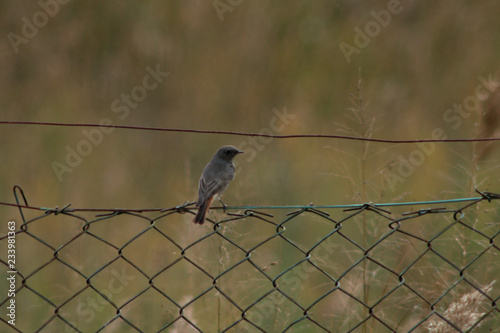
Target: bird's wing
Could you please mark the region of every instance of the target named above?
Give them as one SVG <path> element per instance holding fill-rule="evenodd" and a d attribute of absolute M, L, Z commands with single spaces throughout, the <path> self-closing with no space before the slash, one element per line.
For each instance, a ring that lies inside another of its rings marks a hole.
<path fill-rule="evenodd" d="M 221 194 L 227 187 L 229 183 L 234 177 L 234 172 L 228 172 L 227 169 L 216 174 L 205 174 L 200 178 L 199 187 L 199 203 L 200 203 L 213 196 L 216 194 Z"/>

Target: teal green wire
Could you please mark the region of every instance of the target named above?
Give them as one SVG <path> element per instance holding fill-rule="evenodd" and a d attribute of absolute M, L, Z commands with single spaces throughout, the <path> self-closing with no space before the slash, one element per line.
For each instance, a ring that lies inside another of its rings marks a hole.
<path fill-rule="evenodd" d="M 365 204 L 351 204 L 347 205 L 297 205 L 275 206 L 228 206 L 227 209 L 290 209 L 299 209 L 314 208 L 318 209 L 335 208 L 340 208 L 344 209 L 349 208 L 358 208 L 363 206 Z M 464 198 L 443 200 L 427 201 L 408 202 L 392 203 L 369 203 L 375 207 L 388 207 L 403 206 L 426 205 L 431 205 L 447 203 L 469 202 L 476 201 L 483 199 L 482 197 L 475 197 L 473 198 Z"/>

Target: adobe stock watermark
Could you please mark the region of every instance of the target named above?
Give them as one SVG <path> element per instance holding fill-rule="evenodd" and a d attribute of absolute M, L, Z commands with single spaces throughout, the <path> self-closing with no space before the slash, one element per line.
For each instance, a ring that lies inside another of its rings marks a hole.
<path fill-rule="evenodd" d="M 277 135 L 283 132 L 286 128 L 296 116 L 295 114 L 289 113 L 285 105 L 281 110 L 274 108 L 272 111 L 273 115 L 269 121 L 269 125 L 259 130 L 258 134 L 269 135 Z M 245 152 L 244 156 L 242 156 L 246 162 L 250 163 L 254 160 L 258 153 L 265 149 L 265 147 L 276 139 L 272 137 L 256 136 L 251 136 L 239 143 L 237 147 Z M 239 173 L 237 161 L 235 161 L 236 170 L 236 174 Z"/>
<path fill-rule="evenodd" d="M 274 316 L 274 312 L 287 301 L 289 301 L 281 292 L 273 292 L 261 301 L 253 308 L 246 311 L 251 313 L 252 323 L 260 327 L 267 320 L 268 320 Z M 278 285 L 282 284 L 287 286 L 287 289 L 298 290 L 310 276 L 314 272 L 319 272 L 317 268 L 305 262 L 304 263 L 293 268 L 291 271 L 284 274 L 277 280 Z M 314 251 L 316 258 L 323 262 L 330 262 L 331 256 L 339 245 L 334 241 L 334 237 L 328 237 L 320 243 Z M 246 328 L 241 332 L 249 332 Z M 322 238 L 318 238 L 318 243 Z"/>
<path fill-rule="evenodd" d="M 61 162 L 55 160 L 51 165 L 57 178 L 61 183 L 64 179 L 63 176 L 68 173 L 72 173 L 74 168 L 78 167 L 82 162 L 85 157 L 90 155 L 95 147 L 99 146 L 103 142 L 105 135 L 112 132 L 115 128 L 103 127 L 98 127 L 90 129 L 84 128 L 81 132 L 84 138 L 77 143 L 75 147 L 68 145 L 65 147 L 66 153 L 65 159 Z M 149 66 L 145 68 L 146 73 L 140 84 L 134 86 L 128 94 L 122 93 L 120 97 L 112 101 L 110 106 L 111 112 L 115 114 L 120 120 L 126 119 L 130 113 L 131 109 L 136 109 L 142 101 L 146 99 L 149 92 L 157 88 L 171 74 L 160 70 L 160 66 L 158 63 L 154 69 Z M 110 118 L 104 118 L 99 121 L 99 125 L 107 126 L 114 124 Z"/>
<path fill-rule="evenodd" d="M 212 4 L 220 20 L 220 21 L 224 21 L 224 16 L 226 12 L 230 12 L 229 13 L 233 12 L 235 8 L 239 6 L 244 0 L 213 0 Z"/>
<path fill-rule="evenodd" d="M 95 318 L 98 314 L 104 310 L 106 306 L 110 304 L 106 299 L 96 293 L 92 296 L 88 296 L 83 300 L 81 299 L 78 304 L 76 310 L 80 322 L 82 321 L 89 325 Z M 137 278 L 135 275 L 128 275 L 126 272 L 125 267 L 122 267 L 121 272 L 115 269 L 111 270 L 112 279 L 110 278 L 105 288 L 99 291 L 111 301 L 112 301 L 115 296 L 123 292 L 126 287 Z M 67 325 L 66 324 L 65 329 L 66 332 L 74 332 L 74 329 Z M 70 321 L 71 325 L 78 327 L 75 321 Z"/>
<path fill-rule="evenodd" d="M 479 84 L 474 88 L 474 93 L 464 98 L 461 103 L 456 103 L 451 107 L 444 111 L 443 116 L 443 120 L 454 130 L 458 130 L 466 119 L 472 114 L 480 111 L 480 102 L 488 98 L 495 89 L 500 86 L 500 83 L 494 80 L 493 75 L 490 74 L 487 79 L 482 76 L 477 77 Z M 436 142 L 426 142 L 424 143 L 416 143 L 417 148 L 409 153 L 407 157 L 400 154 L 397 159 L 397 164 L 396 173 L 389 170 L 383 174 L 390 189 L 394 192 L 396 184 L 402 183 L 415 172 L 416 168 L 420 167 L 426 160 L 430 156 L 436 151 Z M 431 140 L 440 140 L 447 139 L 448 136 L 443 128 L 438 127 L 431 130 Z"/>
<path fill-rule="evenodd" d="M 386 9 L 378 10 L 379 11 L 374 10 L 370 11 L 370 15 L 373 19 L 365 23 L 363 27 L 355 26 L 353 29 L 355 33 L 352 44 L 341 42 L 338 46 L 349 64 L 353 55 L 354 54 L 358 54 L 371 43 L 371 41 L 379 35 L 391 22 L 393 16 L 401 13 L 404 8 L 401 4 L 401 0 L 390 0 L 387 2 Z"/>
<path fill-rule="evenodd" d="M 16 269 L 16 226 L 16 221 L 8 221 L 7 224 L 7 230 L 8 228 L 7 237 L 8 242 L 7 247 L 7 265 L 8 269 L 6 278 L 8 287 L 7 292 L 7 297 L 10 298 L 6 308 L 7 312 L 7 323 L 15 327 L 16 323 L 16 282 L 18 273 Z"/>
<path fill-rule="evenodd" d="M 41 9 L 39 10 L 29 17 L 25 16 L 21 17 L 21 27 L 19 33 L 11 32 L 7 32 L 7 37 L 15 53 L 18 54 L 20 45 L 22 44 L 26 45 L 34 38 L 38 35 L 39 31 L 48 24 L 50 18 L 55 17 L 60 11 L 61 7 L 69 3 L 71 0 L 40 0 L 36 2 Z"/>

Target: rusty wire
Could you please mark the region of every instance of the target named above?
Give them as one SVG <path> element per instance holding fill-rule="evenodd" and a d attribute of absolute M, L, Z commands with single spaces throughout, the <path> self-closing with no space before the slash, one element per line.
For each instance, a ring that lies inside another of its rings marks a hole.
<path fill-rule="evenodd" d="M 500 141 L 500 137 L 473 138 L 441 139 L 417 139 L 405 140 L 383 139 L 371 138 L 356 136 L 352 136 L 328 134 L 293 134 L 287 135 L 263 133 L 209 130 L 174 128 L 155 127 L 111 124 L 83 123 L 68 123 L 48 122 L 26 121 L 4 121 L 0 120 L 0 124 L 5 125 L 30 125 L 41 126 L 64 127 L 83 127 L 106 128 L 114 128 L 132 130 L 171 132 L 202 134 L 231 135 L 234 136 L 260 137 L 266 138 L 285 139 L 307 138 L 314 139 L 320 138 L 327 139 L 338 139 L 358 141 L 395 144 L 404 143 L 428 143 L 433 142 L 437 143 L 476 142 L 489 142 Z"/>

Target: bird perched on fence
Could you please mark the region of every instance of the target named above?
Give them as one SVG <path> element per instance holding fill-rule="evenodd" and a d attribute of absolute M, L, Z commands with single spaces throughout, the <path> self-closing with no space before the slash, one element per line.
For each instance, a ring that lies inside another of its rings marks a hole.
<path fill-rule="evenodd" d="M 196 215 L 193 221 L 196 224 L 203 224 L 205 221 L 206 215 L 214 198 L 218 198 L 225 208 L 224 204 L 220 199 L 220 197 L 234 178 L 235 172 L 235 167 L 232 159 L 237 155 L 244 152 L 233 146 L 227 145 L 221 147 L 206 166 L 200 178 L 198 187 L 199 197 L 195 207 L 199 207 Z"/>

